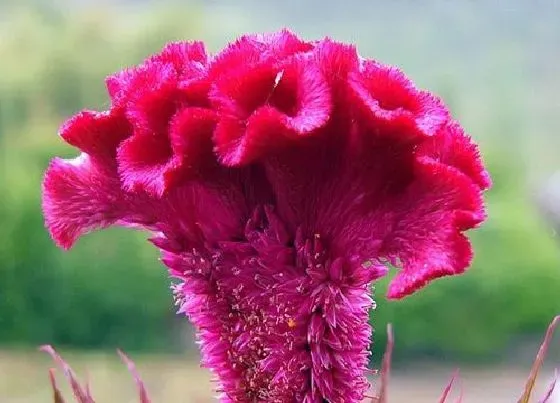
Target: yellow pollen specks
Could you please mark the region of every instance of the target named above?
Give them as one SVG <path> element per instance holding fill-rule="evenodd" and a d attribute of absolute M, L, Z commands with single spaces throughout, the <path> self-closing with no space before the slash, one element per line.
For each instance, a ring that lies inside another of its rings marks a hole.
<path fill-rule="evenodd" d="M 296 326 L 296 322 L 293 318 L 289 318 L 287 321 L 288 327 L 291 328 L 297 327 Z"/>

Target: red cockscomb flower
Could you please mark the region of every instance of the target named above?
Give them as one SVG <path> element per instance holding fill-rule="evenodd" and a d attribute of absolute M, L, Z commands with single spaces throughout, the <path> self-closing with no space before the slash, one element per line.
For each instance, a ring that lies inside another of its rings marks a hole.
<path fill-rule="evenodd" d="M 216 373 L 223 402 L 359 402 L 369 386 L 364 374 L 371 335 L 367 311 L 372 307 L 369 284 L 385 274 L 388 262 L 401 268 L 389 286 L 388 297 L 402 299 L 435 278 L 464 272 L 472 259 L 471 247 L 463 232 L 481 223 L 485 216 L 481 193 L 491 184 L 475 146 L 438 98 L 416 87 L 397 69 L 359 58 L 354 47 L 328 40 L 307 43 L 286 31 L 271 35 L 244 36 L 217 55 L 209 58 L 200 43 L 172 44 L 140 66 L 107 79 L 112 106 L 108 112 L 81 112 L 62 127 L 61 136 L 84 153 L 75 161 L 54 160 L 45 176 L 43 204 L 47 226 L 57 244 L 68 249 L 79 235 L 95 228 L 116 224 L 146 228 L 155 233 L 153 243 L 162 251 L 163 261 L 181 282 L 173 287 L 178 305 L 199 330 L 203 364 Z"/>

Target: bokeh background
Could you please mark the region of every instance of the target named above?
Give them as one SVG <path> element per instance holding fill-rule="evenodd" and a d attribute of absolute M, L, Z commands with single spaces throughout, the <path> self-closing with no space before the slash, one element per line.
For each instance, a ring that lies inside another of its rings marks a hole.
<path fill-rule="evenodd" d="M 554 0 L 451 1 L 293 0 L 184 1 L 0 0 L 0 402 L 49 402 L 47 370 L 52 364 L 36 347 L 49 342 L 64 352 L 82 376 L 87 369 L 100 402 L 135 402 L 132 381 L 113 352 L 119 346 L 136 359 L 156 402 L 208 402 L 212 392 L 208 374 L 198 367 L 193 333 L 186 320 L 175 315 L 166 274 L 145 234 L 115 229 L 87 236 L 70 252 L 58 251 L 44 230 L 40 208 L 40 183 L 44 169 L 53 155 L 72 157 L 76 154 L 55 135 L 62 120 L 83 108 L 101 109 L 109 105 L 103 82 L 104 76 L 138 62 L 172 40 L 203 39 L 214 52 L 241 33 L 289 28 L 310 40 L 327 36 L 357 44 L 361 54 L 402 68 L 419 86 L 440 94 L 471 135 L 478 141 L 495 184 L 487 196 L 489 219 L 485 225 L 471 234 L 477 256 L 471 269 L 463 276 L 438 281 L 425 290 L 401 302 L 386 302 L 383 282 L 376 288 L 377 310 L 371 314 L 376 331 L 372 366 L 378 366 L 386 339 L 385 325 L 393 322 L 396 333 L 394 401 L 435 401 L 452 368 L 462 366 L 465 392 L 468 402 L 512 402 L 521 391 L 523 379 L 548 323 L 560 310 L 560 240 L 554 229 L 560 227 L 560 218 L 554 214 L 560 203 L 551 183 L 560 166 L 560 3 Z M 560 364 L 558 341 L 549 358 L 549 367 Z M 544 370 L 542 382 L 549 380 L 550 370 Z"/>

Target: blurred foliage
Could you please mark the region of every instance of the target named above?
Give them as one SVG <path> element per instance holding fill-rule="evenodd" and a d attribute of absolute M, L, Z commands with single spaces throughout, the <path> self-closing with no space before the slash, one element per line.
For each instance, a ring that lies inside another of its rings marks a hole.
<path fill-rule="evenodd" d="M 55 134 L 58 126 L 66 117 L 83 108 L 102 108 L 107 102 L 103 80 L 105 76 L 125 66 L 133 64 L 161 47 L 167 41 L 190 37 L 195 30 L 196 12 L 191 15 L 189 22 L 168 8 L 130 17 L 97 9 L 72 12 L 72 19 L 61 9 L 17 7 L 10 11 L 10 18 L 0 22 L 0 146 L 2 168 L 0 178 L 0 324 L 0 342 L 19 345 L 47 343 L 81 347 L 122 347 L 128 349 L 166 349 L 173 346 L 175 325 L 172 301 L 165 272 L 157 263 L 157 253 L 146 245 L 146 234 L 135 234 L 119 229 L 92 235 L 69 253 L 57 250 L 44 229 L 40 205 L 40 191 L 42 175 L 53 155 L 72 157 L 76 152 L 64 145 Z"/>
<path fill-rule="evenodd" d="M 188 18 L 170 7 L 126 14 L 109 9 L 69 10 L 22 6 L 32 1 L 11 8 L 9 18 L 0 18 L 0 195 L 0 343 L 32 346 L 42 343 L 88 348 L 122 347 L 126 349 L 168 349 L 177 340 L 173 308 L 165 270 L 156 263 L 157 253 L 144 242 L 147 235 L 116 229 L 89 236 L 68 253 L 57 250 L 43 228 L 39 191 L 42 174 L 52 155 L 71 156 L 75 153 L 55 136 L 57 127 L 64 118 L 83 108 L 103 108 L 108 103 L 102 83 L 105 76 L 128 65 L 135 64 L 170 40 L 194 38 L 200 30 L 197 10 L 192 10 Z M 414 354 L 431 358 L 453 355 L 471 359 L 497 358 L 521 336 L 540 336 L 553 315 L 560 311 L 560 278 L 558 241 L 537 215 L 525 192 L 523 170 L 511 144 L 486 141 L 484 153 L 495 183 L 488 195 L 489 221 L 480 229 L 472 232 L 476 253 L 475 263 L 466 275 L 440 281 L 404 301 L 388 302 L 383 297 L 386 280 L 377 289 L 378 308 L 372 315 L 376 328 L 375 357 L 385 345 L 384 325 L 389 321 L 395 324 L 398 356 Z M 510 127 L 496 120 L 496 137 L 502 140 L 519 136 L 518 116 L 503 116 L 496 112 L 493 117 L 509 123 Z M 443 82 L 440 88 L 455 109 L 460 109 L 461 97 L 449 82 Z"/>

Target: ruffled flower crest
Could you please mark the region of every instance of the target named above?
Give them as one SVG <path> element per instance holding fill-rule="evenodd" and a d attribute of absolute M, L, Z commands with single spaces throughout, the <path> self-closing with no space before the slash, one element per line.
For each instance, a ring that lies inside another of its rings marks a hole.
<path fill-rule="evenodd" d="M 388 297 L 402 299 L 438 277 L 462 273 L 469 266 L 473 253 L 464 232 L 480 224 L 486 218 L 481 193 L 491 185 L 475 145 L 436 96 L 416 88 L 398 69 L 359 57 L 354 47 L 329 40 L 306 43 L 286 30 L 275 34 L 244 36 L 213 57 L 207 55 L 201 42 L 174 43 L 139 66 L 111 76 L 106 83 L 113 104 L 107 112 L 82 111 L 62 126 L 61 137 L 84 153 L 74 161 L 55 159 L 45 175 L 43 206 L 48 230 L 59 245 L 68 249 L 80 235 L 95 228 L 116 224 L 145 228 L 155 233 L 152 241 L 162 252 L 162 260 L 178 283 L 173 288 L 179 308 L 198 328 L 203 364 L 217 374 L 222 401 L 313 402 L 361 402 L 369 386 L 365 377 L 371 333 L 367 315 L 372 306 L 369 285 L 386 273 L 388 262 L 401 268 L 389 286 Z"/>

